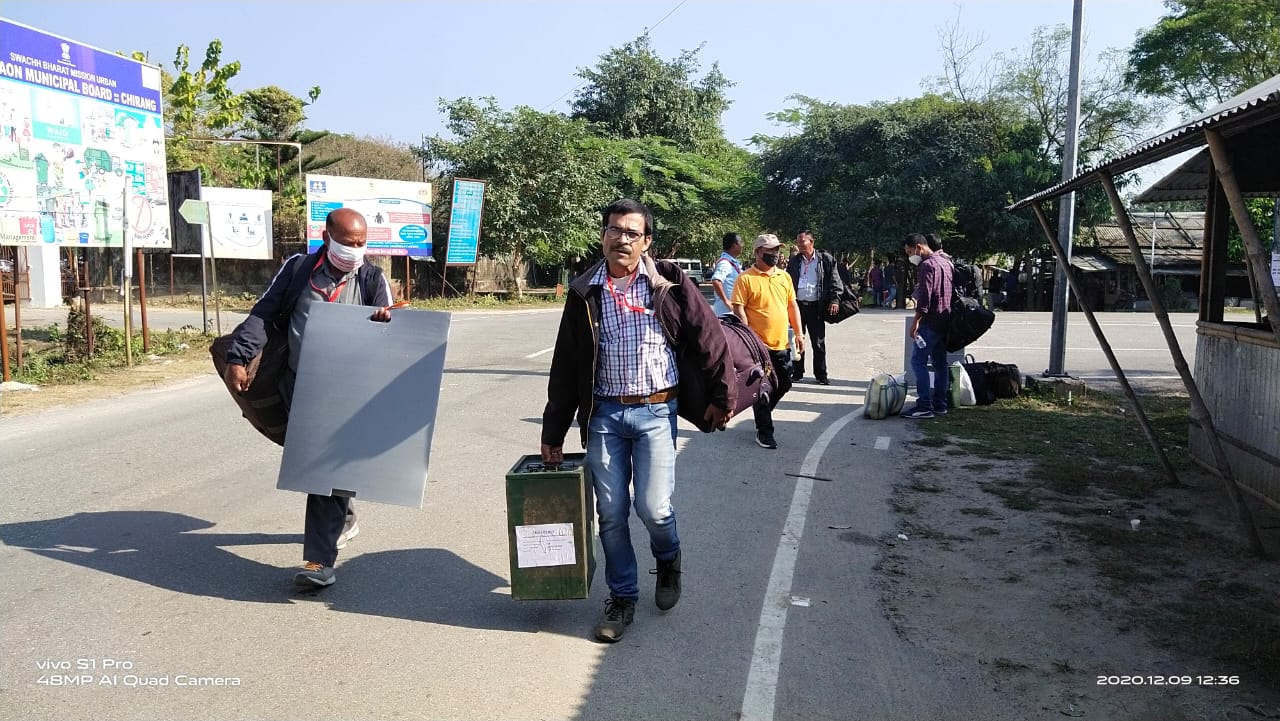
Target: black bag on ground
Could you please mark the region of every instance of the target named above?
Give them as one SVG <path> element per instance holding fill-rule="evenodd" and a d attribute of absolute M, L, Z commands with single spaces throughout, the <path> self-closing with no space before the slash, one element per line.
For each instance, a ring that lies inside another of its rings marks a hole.
<path fill-rule="evenodd" d="M 989 405 L 999 398 L 1012 398 L 1019 396 L 1022 386 L 1022 376 L 1016 364 L 1006 364 L 990 361 L 976 362 L 971 354 L 962 365 L 968 374 L 973 385 L 978 405 Z"/>
<path fill-rule="evenodd" d="M 761 339 L 735 315 L 724 315 L 719 318 L 729 350 L 734 374 L 733 382 L 737 390 L 735 407 L 731 409 L 736 415 L 748 410 L 763 396 L 766 400 L 775 388 L 775 378 L 768 350 Z M 705 432 L 717 430 L 703 417 L 709 401 L 705 384 L 698 379 L 699 369 L 681 364 L 680 371 L 678 414 Z"/>
<path fill-rule="evenodd" d="M 989 374 L 988 379 L 991 389 L 997 398 L 1013 398 L 1019 396 L 1022 388 L 1022 376 L 1017 365 L 1011 364 L 993 363 L 995 369 Z"/>
<path fill-rule="evenodd" d="M 279 390 L 280 381 L 288 366 L 289 351 L 288 342 L 288 327 L 290 318 L 301 289 L 296 287 L 300 278 L 306 279 L 310 277 L 304 270 L 307 256 L 300 256 L 291 272 L 289 286 L 282 308 L 273 323 L 267 325 L 268 340 L 261 353 L 253 358 L 246 367 L 249 385 L 244 393 L 229 392 L 249 423 L 264 436 L 278 445 L 284 446 L 289 411 Z M 210 347 L 212 360 L 220 379 L 224 378 L 227 367 L 227 354 L 232 344 L 233 333 L 214 339 Z"/>
<path fill-rule="evenodd" d="M 948 352 L 957 352 L 984 335 L 994 323 L 995 313 L 983 307 L 978 299 L 953 295 L 946 334 L 946 347 Z"/>

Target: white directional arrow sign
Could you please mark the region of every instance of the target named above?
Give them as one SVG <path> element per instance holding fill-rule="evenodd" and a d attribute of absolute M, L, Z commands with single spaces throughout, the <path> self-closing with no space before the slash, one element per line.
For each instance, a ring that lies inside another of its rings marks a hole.
<path fill-rule="evenodd" d="M 180 216 L 190 224 L 199 225 L 207 225 L 209 222 L 209 205 L 207 201 L 192 199 L 185 199 L 179 209 Z"/>

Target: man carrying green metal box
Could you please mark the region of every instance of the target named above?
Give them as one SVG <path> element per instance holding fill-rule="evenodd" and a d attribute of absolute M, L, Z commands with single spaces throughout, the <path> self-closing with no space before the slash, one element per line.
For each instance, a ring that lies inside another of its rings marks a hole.
<path fill-rule="evenodd" d="M 648 258 L 654 224 L 651 211 L 634 200 L 620 199 L 603 211 L 601 239 L 605 257 L 571 284 L 554 350 L 542 427 L 541 454 L 545 463 L 563 462 L 563 441 L 576 414 L 582 432 L 588 466 L 592 475 L 610 598 L 593 632 L 596 640 L 618 642 L 632 620 L 639 595 L 637 563 L 628 528 L 633 487 L 636 513 L 647 528 L 656 564 L 655 604 L 666 611 L 678 603 L 681 589 L 681 552 L 672 502 L 675 480 L 677 414 L 702 419 L 722 430 L 734 406 L 733 366 L 721 324 L 690 278 L 673 264 Z M 705 409 L 678 406 L 678 397 L 686 385 L 702 386 L 709 401 Z"/>

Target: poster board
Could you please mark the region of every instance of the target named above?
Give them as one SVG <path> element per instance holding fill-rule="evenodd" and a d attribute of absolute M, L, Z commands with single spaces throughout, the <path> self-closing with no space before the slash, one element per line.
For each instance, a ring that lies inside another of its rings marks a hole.
<path fill-rule="evenodd" d="M 361 212 L 368 226 L 367 255 L 430 257 L 432 250 L 431 218 L 433 197 L 431 183 L 306 174 L 307 228 L 308 252 L 313 252 L 321 245 L 325 221 L 329 213 L 340 208 L 351 208 Z"/>
<path fill-rule="evenodd" d="M 161 94 L 161 72 L 157 67 L 0 18 L 0 244 L 123 247 L 124 218 L 127 211 L 130 242 L 135 247 L 167 248 L 171 246 Z"/>
<path fill-rule="evenodd" d="M 273 256 L 272 221 L 272 193 L 268 190 L 230 188 L 202 187 L 200 191 L 201 199 L 209 203 L 209 222 L 203 233 L 204 254 L 218 259 L 240 259 L 271 260 Z"/>
<path fill-rule="evenodd" d="M 312 303 L 301 348 L 292 405 L 277 488 L 323 495 L 345 495 L 364 500 L 421 508 L 441 385 L 450 320 L 449 313 L 397 309 L 389 323 L 368 320 L 374 308 L 334 303 Z M 345 382 L 332 383 L 337 376 Z"/>

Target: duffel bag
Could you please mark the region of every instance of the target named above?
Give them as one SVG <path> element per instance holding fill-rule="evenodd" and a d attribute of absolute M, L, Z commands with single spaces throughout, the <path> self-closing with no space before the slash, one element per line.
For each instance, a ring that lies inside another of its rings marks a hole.
<path fill-rule="evenodd" d="M 768 349 L 757 335 L 735 315 L 724 315 L 719 318 L 731 358 L 734 376 L 731 382 L 736 385 L 736 401 L 732 410 L 736 416 L 750 409 L 757 401 L 766 403 L 776 386 L 776 380 Z M 705 382 L 701 380 L 701 372 L 688 356 L 681 356 L 678 414 L 706 433 L 717 430 L 703 417 L 709 401 Z"/>
<path fill-rule="evenodd" d="M 953 295 L 946 335 L 946 347 L 948 352 L 960 351 L 986 333 L 994 323 L 995 315 L 991 310 L 984 308 L 978 299 Z"/>
<path fill-rule="evenodd" d="M 283 446 L 289 413 L 279 388 L 281 378 L 288 364 L 288 331 L 276 331 L 271 333 L 263 351 L 252 359 L 246 367 L 249 383 L 248 389 L 242 393 L 230 393 L 249 423 L 263 435 L 278 445 Z M 233 335 L 225 335 L 216 339 L 209 347 L 213 363 L 220 377 L 225 377 L 227 365 L 226 356 L 232 342 Z"/>
<path fill-rule="evenodd" d="M 993 389 L 990 377 L 996 370 L 997 363 L 991 362 L 976 362 L 972 355 L 968 355 L 962 366 L 969 378 L 972 386 L 976 405 L 989 405 L 995 402 L 997 397 Z"/>

